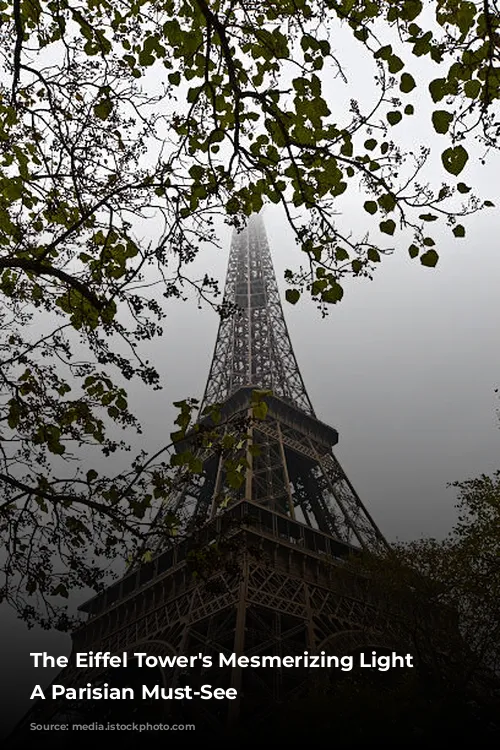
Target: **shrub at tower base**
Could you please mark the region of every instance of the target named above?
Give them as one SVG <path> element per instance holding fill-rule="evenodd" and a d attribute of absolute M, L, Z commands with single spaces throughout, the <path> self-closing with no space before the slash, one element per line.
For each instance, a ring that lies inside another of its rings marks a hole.
<path fill-rule="evenodd" d="M 440 743 L 455 741 L 477 742 L 484 747 L 491 747 L 500 740 L 500 728 L 498 722 L 500 703 L 499 699 L 475 700 L 464 692 L 454 692 L 441 686 L 432 687 L 417 678 L 407 678 L 396 686 L 384 687 L 363 681 L 352 681 L 327 695 L 319 694 L 286 706 L 274 716 L 267 727 L 259 729 L 253 739 L 257 741 L 266 737 L 279 738 L 304 742 L 324 739 L 334 736 L 339 741 L 363 742 L 376 741 L 393 743 L 416 744 L 423 741 Z"/>

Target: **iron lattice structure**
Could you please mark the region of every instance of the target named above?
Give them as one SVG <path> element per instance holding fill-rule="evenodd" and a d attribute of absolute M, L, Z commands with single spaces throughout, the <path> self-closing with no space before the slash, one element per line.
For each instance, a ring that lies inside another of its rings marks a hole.
<path fill-rule="evenodd" d="M 276 395 L 310 415 L 314 415 L 314 410 L 307 394 L 293 350 L 282 310 L 279 293 L 263 222 L 261 216 L 252 216 L 245 231 L 234 234 L 231 247 L 225 287 L 224 298 L 229 307 L 237 307 L 238 313 L 222 320 L 220 326 L 202 406 L 225 401 L 240 388 L 251 385 L 270 390 Z"/>
<path fill-rule="evenodd" d="M 193 481 L 173 498 L 169 510 L 182 514 L 198 530 L 179 544 L 163 541 L 155 557 L 82 606 L 89 619 L 73 634 L 73 651 L 146 652 L 153 655 L 212 655 L 215 664 L 219 654 L 278 655 L 327 652 L 339 654 L 363 647 L 395 647 L 399 637 L 392 612 L 346 562 L 362 548 L 378 551 L 387 544 L 331 450 L 338 440 L 337 431 L 317 419 L 302 380 L 285 322 L 262 219 L 256 216 L 232 241 L 225 294 L 226 303 L 239 306 L 238 312 L 222 320 L 202 406 L 221 402 L 225 424 L 250 409 L 253 389 L 272 389 L 266 419 L 252 424 L 252 442 L 259 447 L 258 455 L 251 455 L 243 484 L 236 490 L 227 483 L 222 455 L 205 450 L 203 479 Z M 308 669 L 204 668 L 163 670 L 156 680 L 167 686 L 210 684 L 238 689 L 237 701 L 153 701 L 152 705 L 108 707 L 107 719 L 117 720 L 117 712 L 125 710 L 126 719 L 193 720 L 207 731 L 266 719 L 278 705 L 301 696 L 312 686 Z M 190 551 L 204 549 L 223 539 L 226 561 L 211 571 L 209 583 L 193 577 Z M 116 671 L 107 674 L 70 667 L 55 681 L 76 686 L 106 680 L 112 685 L 121 679 Z M 74 705 L 75 716 L 84 717 L 106 710 L 100 705 Z M 61 716 L 72 718 L 67 700 Z M 47 714 L 47 700 L 41 708 Z"/>
<path fill-rule="evenodd" d="M 258 455 L 250 456 L 244 484 L 238 493 L 225 481 L 224 457 L 204 454 L 205 478 L 200 484 L 194 482 L 180 492 L 170 509 L 199 523 L 212 517 L 224 507 L 245 499 L 301 522 L 347 543 L 374 550 L 384 547 L 386 542 L 333 453 L 332 448 L 338 441 L 338 432 L 317 419 L 300 373 L 286 325 L 264 225 L 261 216 L 252 216 L 244 232 L 234 233 L 230 253 L 224 299 L 228 307 L 237 311 L 221 321 L 207 384 L 200 409 L 215 403 L 224 404 L 222 412 L 226 422 L 250 409 L 252 389 L 270 390 L 274 396 L 267 399 L 268 413 L 266 420 L 253 425 L 252 442 L 258 449 Z"/>

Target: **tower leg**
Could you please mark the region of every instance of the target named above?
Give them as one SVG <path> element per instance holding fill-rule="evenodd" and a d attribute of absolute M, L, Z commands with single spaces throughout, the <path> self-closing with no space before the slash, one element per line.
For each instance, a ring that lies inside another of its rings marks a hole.
<path fill-rule="evenodd" d="M 248 560 L 246 554 L 242 566 L 242 579 L 240 583 L 236 617 L 236 622 L 234 642 L 234 652 L 237 658 L 244 653 L 248 584 Z M 240 716 L 241 702 L 242 674 L 242 668 L 238 666 L 232 669 L 231 683 L 230 687 L 237 690 L 237 698 L 231 701 L 228 712 L 228 726 L 229 730 L 234 729 L 238 722 Z"/>

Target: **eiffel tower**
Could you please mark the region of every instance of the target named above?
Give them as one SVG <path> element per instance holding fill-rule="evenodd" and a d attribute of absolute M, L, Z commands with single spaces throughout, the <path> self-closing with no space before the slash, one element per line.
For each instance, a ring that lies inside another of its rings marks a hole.
<path fill-rule="evenodd" d="M 349 559 L 363 549 L 376 552 L 389 546 L 331 450 L 338 442 L 338 432 L 317 418 L 303 382 L 288 333 L 262 217 L 252 216 L 244 230 L 233 233 L 224 296 L 225 302 L 238 311 L 222 318 L 201 408 L 214 403 L 221 404 L 225 423 L 250 409 L 254 390 L 269 391 L 266 418 L 252 422 L 251 439 L 258 449 L 249 455 L 243 483 L 237 489 L 228 482 L 222 455 L 205 451 L 203 480 L 186 486 L 172 501 L 171 510 L 197 522 L 197 544 L 226 538 L 232 562 L 211 572 L 210 585 L 191 574 L 189 537 L 177 544 L 163 541 L 153 558 L 80 607 L 88 619 L 73 635 L 73 652 L 145 653 L 154 657 L 210 655 L 215 666 L 206 668 L 198 658 L 194 666 L 133 670 L 66 669 L 55 681 L 67 685 L 118 684 L 124 673 L 144 684 L 145 678 L 168 687 L 209 685 L 234 689 L 237 697 L 232 700 L 153 701 L 142 705 L 140 717 L 155 721 L 192 720 L 207 732 L 264 722 L 279 706 L 306 693 L 311 688 L 311 671 L 305 666 L 291 669 L 218 665 L 219 654 L 253 657 L 316 654 L 343 654 L 368 647 L 392 648 L 394 632 L 390 615 L 381 613 L 367 583 L 349 572 Z M 122 710 L 129 719 L 135 715 L 126 701 L 116 701 L 110 711 Z M 67 705 L 56 717 L 72 717 Z M 74 706 L 74 717 L 81 716 L 81 706 Z"/>

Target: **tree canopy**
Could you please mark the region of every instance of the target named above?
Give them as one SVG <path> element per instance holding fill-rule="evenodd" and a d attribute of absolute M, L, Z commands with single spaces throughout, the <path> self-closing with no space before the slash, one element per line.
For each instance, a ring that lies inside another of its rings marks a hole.
<path fill-rule="evenodd" d="M 475 138 L 487 152 L 497 147 L 499 79 L 499 16 L 496 3 L 441 0 L 425 5 L 418 0 L 270 0 L 266 3 L 228 0 L 100 1 L 16 0 L 0 3 L 0 159 L 1 427 L 0 481 L 2 485 L 1 528 L 6 540 L 4 597 L 29 621 L 54 622 L 53 604 L 73 586 L 98 586 L 104 568 L 85 559 L 88 544 L 104 559 L 123 554 L 129 538 L 142 533 L 145 515 L 168 494 L 172 481 L 168 463 L 141 455 L 131 462 L 131 471 L 116 476 L 91 465 L 91 448 L 108 456 L 126 447 L 139 422 L 129 409 L 125 381 L 138 377 L 152 389 L 160 386 L 158 372 L 141 354 L 141 343 L 162 334 L 162 297 L 181 299 L 188 285 L 228 315 L 213 278 L 192 279 L 188 267 L 205 243 L 214 243 L 213 215 L 220 214 L 237 227 L 267 202 L 281 205 L 306 261 L 304 269 L 287 271 L 287 300 L 295 304 L 306 291 L 324 308 L 341 300 L 346 277 L 370 275 L 392 243 L 401 245 L 424 265 L 435 266 L 439 255 L 435 227 L 443 226 L 459 241 L 467 232 L 462 217 L 491 204 L 460 179 Z M 424 175 L 429 148 L 405 150 L 401 133 L 420 107 L 429 108 L 433 128 L 441 140 L 442 182 L 428 185 Z M 344 45 L 373 66 L 369 102 L 356 100 L 357 79 L 349 79 Z M 350 193 L 373 226 L 368 233 L 344 225 L 336 207 Z M 430 81 L 420 79 L 415 67 L 421 59 L 429 62 Z M 155 222 L 157 238 L 142 237 L 144 221 Z M 44 601 L 45 615 L 25 600 L 36 593 Z M 349 107 L 337 107 L 339 91 L 349 91 Z M 189 403 L 180 404 L 183 430 Z M 54 567 L 54 549 L 63 568 Z"/>
<path fill-rule="evenodd" d="M 443 608 L 456 616 L 460 637 L 454 643 L 445 629 L 437 628 L 425 614 L 425 607 L 421 612 L 416 609 L 414 619 L 409 624 L 420 658 L 427 661 L 427 670 L 434 673 L 434 679 L 463 688 L 469 687 L 486 675 L 498 677 L 500 662 L 500 470 L 490 476 L 486 475 L 453 484 L 458 493 L 458 521 L 445 539 L 426 538 L 409 543 L 396 545 L 386 560 L 369 561 L 366 568 L 379 580 L 396 591 L 410 588 L 417 593 L 418 599 L 429 611 Z"/>
<path fill-rule="evenodd" d="M 484 475 L 457 484 L 459 518 L 446 539 L 424 539 L 394 546 L 385 557 L 364 556 L 355 562 L 360 573 L 369 576 L 373 588 L 389 594 L 389 602 L 412 602 L 399 622 L 415 661 L 413 669 L 368 675 L 355 670 L 336 680 L 319 694 L 284 707 L 283 715 L 277 714 L 274 728 L 278 734 L 302 735 L 322 737 L 333 731 L 349 740 L 403 741 L 411 746 L 427 739 L 434 743 L 444 740 L 473 740 L 492 747 L 500 735 L 499 713 L 500 697 L 499 669 L 500 660 L 500 471 L 491 476 Z"/>

